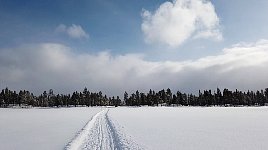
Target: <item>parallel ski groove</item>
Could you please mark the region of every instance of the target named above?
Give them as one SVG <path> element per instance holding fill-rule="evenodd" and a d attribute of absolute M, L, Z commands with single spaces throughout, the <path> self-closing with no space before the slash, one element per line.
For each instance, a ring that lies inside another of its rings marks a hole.
<path fill-rule="evenodd" d="M 65 149 L 68 150 L 113 150 L 134 149 L 141 149 L 137 144 L 134 148 L 128 144 L 132 142 L 125 138 L 127 137 L 125 137 L 121 136 L 116 130 L 108 115 L 109 109 L 105 109 L 94 116 L 82 130 L 78 136 L 71 142 L 67 145 Z M 128 143 L 123 143 L 126 142 Z"/>

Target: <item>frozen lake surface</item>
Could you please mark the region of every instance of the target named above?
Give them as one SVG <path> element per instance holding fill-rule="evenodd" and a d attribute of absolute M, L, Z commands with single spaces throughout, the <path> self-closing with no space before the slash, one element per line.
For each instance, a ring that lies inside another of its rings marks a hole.
<path fill-rule="evenodd" d="M 185 150 L 231 150 L 250 150 L 254 149 L 263 150 L 268 150 L 267 138 L 268 140 L 268 107 L 227 107 L 229 108 L 221 107 L 143 107 L 138 108 L 120 108 L 109 111 L 110 118 L 111 118 L 123 127 L 125 133 L 132 136 L 132 138 L 140 144 L 145 145 L 146 149 L 159 150 L 169 149 L 170 150 L 180 149 Z"/>
<path fill-rule="evenodd" d="M 0 109 L 0 149 L 17 149 L 24 150 L 45 149 L 49 150 L 66 149 L 70 150 L 81 149 L 101 149 L 105 150 L 114 149 L 135 149 L 164 150 L 168 149 L 173 150 L 177 149 L 190 150 L 250 150 L 254 149 L 263 150 L 267 150 L 268 146 L 267 142 L 268 136 L 268 107 L 116 107 L 118 108 L 111 107 L 107 108 L 103 107 L 85 107 L 83 108 L 19 109 Z"/>
<path fill-rule="evenodd" d="M 18 109 L 0 108 L 0 149 L 3 150 L 59 150 L 64 148 L 66 144 L 74 138 L 77 132 L 97 113 L 103 109 L 96 107 L 80 107 L 78 108 L 57 108 L 41 109 L 37 108 L 31 109 Z"/>

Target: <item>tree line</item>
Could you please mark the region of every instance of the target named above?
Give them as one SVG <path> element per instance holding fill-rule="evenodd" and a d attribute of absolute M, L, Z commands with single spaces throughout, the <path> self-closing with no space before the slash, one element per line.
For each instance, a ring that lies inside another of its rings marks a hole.
<path fill-rule="evenodd" d="M 55 107 L 98 106 L 141 106 L 145 105 L 152 106 L 261 106 L 268 105 L 268 87 L 264 90 L 254 92 L 252 91 L 243 92 L 238 90 L 233 91 L 226 89 L 222 90 L 222 91 L 218 88 L 214 91 L 209 90 L 199 91 L 198 95 L 183 93 L 179 91 L 173 94 L 170 88 L 161 90 L 157 92 L 151 90 L 147 93 L 137 91 L 131 94 L 125 92 L 122 100 L 117 96 L 108 97 L 107 95 L 103 95 L 101 91 L 99 92 L 91 92 L 86 88 L 81 92 L 76 91 L 71 94 L 54 94 L 53 90 L 45 91 L 41 94 L 37 96 L 30 92 L 25 90 L 20 90 L 18 93 L 7 88 L 6 88 L 1 91 L 0 96 L 0 107 L 22 106 L 45 107 Z"/>
<path fill-rule="evenodd" d="M 17 93 L 16 91 L 12 91 L 7 88 L 6 88 L 1 91 L 0 96 L 0 107 L 21 106 L 45 107 L 70 107 L 75 106 L 73 107 L 80 106 L 116 106 L 121 105 L 121 101 L 119 98 L 119 96 L 115 97 L 107 97 L 107 95 L 103 95 L 101 91 L 97 93 L 88 91 L 86 87 L 82 92 L 78 92 L 76 91 L 71 94 L 54 94 L 53 90 L 51 88 L 48 92 L 46 91 L 45 91 L 41 94 L 38 96 L 36 96 L 28 91 L 24 90 L 21 90 Z"/>
<path fill-rule="evenodd" d="M 129 96 L 126 91 L 124 95 L 124 99 L 125 105 L 130 106 L 138 106 L 142 105 L 155 106 L 163 105 L 168 106 L 221 106 L 261 106 L 268 105 L 268 87 L 264 90 L 254 92 L 252 91 L 243 92 L 238 90 L 232 91 L 225 89 L 222 91 L 218 88 L 213 92 L 210 90 L 204 90 L 202 93 L 199 89 L 199 94 L 197 95 L 183 93 L 179 91 L 173 94 L 170 89 L 164 90 L 164 89 L 160 91 L 156 92 L 151 89 L 147 94 L 137 91 Z"/>

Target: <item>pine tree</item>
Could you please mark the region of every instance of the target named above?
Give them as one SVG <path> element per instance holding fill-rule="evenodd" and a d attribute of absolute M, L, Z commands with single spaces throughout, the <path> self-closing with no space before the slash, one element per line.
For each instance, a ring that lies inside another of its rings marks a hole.
<path fill-rule="evenodd" d="M 125 90 L 124 97 L 124 101 L 127 106 L 130 106 L 129 97 L 128 99 L 128 94 Z"/>

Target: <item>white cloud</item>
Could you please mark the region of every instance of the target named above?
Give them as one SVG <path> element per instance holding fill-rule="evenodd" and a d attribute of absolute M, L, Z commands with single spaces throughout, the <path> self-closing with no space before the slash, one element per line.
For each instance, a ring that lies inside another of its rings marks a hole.
<path fill-rule="evenodd" d="M 209 38 L 213 37 L 213 40 L 218 41 L 224 40 L 223 39 L 222 35 L 219 30 L 208 30 L 206 31 L 201 31 L 196 34 L 196 36 L 195 34 L 193 38 L 195 39 L 202 38 Z"/>
<path fill-rule="evenodd" d="M 172 47 L 176 47 L 180 45 L 188 39 L 192 37 L 195 38 L 211 38 L 217 40 L 222 40 L 222 34 L 219 27 L 219 18 L 216 13 L 213 5 L 210 1 L 204 0 L 174 0 L 171 2 L 166 2 L 160 5 L 158 9 L 154 13 L 147 10 L 143 10 L 142 15 L 143 21 L 141 27 L 143 32 L 145 36 L 145 41 L 149 43 L 161 43 L 166 44 Z"/>
<path fill-rule="evenodd" d="M 85 38 L 89 38 L 89 36 L 83 29 L 80 25 L 77 25 L 73 24 L 70 26 L 69 27 L 63 24 L 61 24 L 56 28 L 56 32 L 60 33 L 64 33 L 68 35 L 69 37 L 78 39 Z"/>
<path fill-rule="evenodd" d="M 45 43 L 34 45 L 22 46 L 18 48 L 0 50 L 0 87 L 4 88 L 7 86 L 14 89 L 26 88 L 35 92 L 40 92 L 52 88 L 59 92 L 71 92 L 74 90 L 79 90 L 87 86 L 90 90 L 95 91 L 101 90 L 105 93 L 112 94 L 122 94 L 125 90 L 133 92 L 137 89 L 144 91 L 150 90 L 150 88 L 158 90 L 169 87 L 175 90 L 179 89 L 188 92 L 196 92 L 200 89 L 215 89 L 216 87 L 229 88 L 233 89 L 237 88 L 242 90 L 266 88 L 268 84 L 268 72 L 267 68 L 268 62 L 268 40 L 262 40 L 255 43 L 241 43 L 228 48 L 223 49 L 221 54 L 214 56 L 209 56 L 195 60 L 182 61 L 146 61 L 142 55 L 132 54 L 112 56 L 109 52 L 102 52 L 95 54 L 90 54 L 84 53 L 80 54 L 74 53 L 72 49 L 63 45 L 55 43 Z"/>

